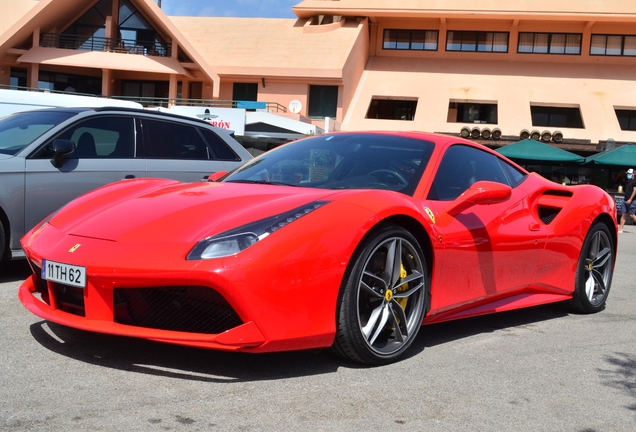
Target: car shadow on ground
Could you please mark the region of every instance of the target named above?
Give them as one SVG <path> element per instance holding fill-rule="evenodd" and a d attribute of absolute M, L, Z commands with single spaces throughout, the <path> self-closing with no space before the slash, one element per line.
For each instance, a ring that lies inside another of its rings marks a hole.
<path fill-rule="evenodd" d="M 13 282 L 22 281 L 29 277 L 32 272 L 28 263 L 25 259 L 20 259 L 22 260 L 17 260 L 0 264 L 0 283 L 6 283 Z"/>
<path fill-rule="evenodd" d="M 239 382 L 267 380 L 332 373 L 342 367 L 351 368 L 365 368 L 370 367 L 344 360 L 320 349 L 281 353 L 252 354 L 218 351 L 172 345 L 139 339 L 88 332 L 71 328 L 45 321 L 40 321 L 31 325 L 31 333 L 35 340 L 44 347 L 60 355 L 95 365 L 140 373 L 207 382 Z M 433 325 L 423 327 L 404 358 L 426 355 L 426 349 L 479 334 L 500 330 L 504 331 L 542 321 L 559 318 L 568 315 L 562 306 L 545 306 Z"/>

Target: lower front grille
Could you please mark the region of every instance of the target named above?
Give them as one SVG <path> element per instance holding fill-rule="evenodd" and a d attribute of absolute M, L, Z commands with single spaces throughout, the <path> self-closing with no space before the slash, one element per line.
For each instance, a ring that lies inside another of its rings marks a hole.
<path fill-rule="evenodd" d="M 212 289 L 198 286 L 182 287 L 121 288 L 114 289 L 115 315 L 115 322 L 123 324 L 147 328 L 195 333 L 214 334 L 220 333 L 243 324 L 237 314 L 222 296 Z"/>
<path fill-rule="evenodd" d="M 51 283 L 53 297 L 54 297 L 57 309 L 73 314 L 84 317 L 85 315 L 84 289 L 56 283 Z"/>

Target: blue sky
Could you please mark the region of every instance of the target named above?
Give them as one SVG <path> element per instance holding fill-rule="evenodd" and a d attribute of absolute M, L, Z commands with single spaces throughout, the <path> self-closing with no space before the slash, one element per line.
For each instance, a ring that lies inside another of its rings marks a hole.
<path fill-rule="evenodd" d="M 296 18 L 291 10 L 292 6 L 299 3 L 302 0 L 161 0 L 162 5 L 162 9 L 168 16 L 216 16 L 239 17 L 258 17 L 281 18 Z"/>

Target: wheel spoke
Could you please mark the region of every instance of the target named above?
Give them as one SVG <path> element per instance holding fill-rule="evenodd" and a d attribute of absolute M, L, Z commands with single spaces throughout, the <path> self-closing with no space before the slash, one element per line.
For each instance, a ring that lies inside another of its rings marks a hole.
<path fill-rule="evenodd" d="M 595 282 L 591 272 L 590 272 L 589 276 L 586 281 L 585 284 L 585 288 L 586 294 L 591 303 L 594 293 Z"/>
<path fill-rule="evenodd" d="M 369 344 L 373 345 L 375 341 L 381 332 L 383 331 L 384 327 L 388 320 L 390 312 L 389 311 L 386 303 L 384 303 L 382 307 L 381 306 L 382 310 L 380 322 L 376 329 L 375 333 L 369 341 L 368 340 Z"/>
<path fill-rule="evenodd" d="M 418 279 L 423 278 L 423 275 L 417 271 L 413 271 L 413 273 L 402 279 L 396 284 L 399 286 L 409 283 L 413 281 Z"/>
<path fill-rule="evenodd" d="M 592 262 L 593 268 L 596 269 L 605 265 L 610 258 L 611 257 L 611 253 L 610 249 L 606 247 L 598 253 Z"/>
<path fill-rule="evenodd" d="M 396 292 L 393 297 L 396 298 L 407 298 L 411 296 L 424 286 L 423 282 L 416 286 L 405 291 L 401 292 Z"/>
<path fill-rule="evenodd" d="M 398 239 L 393 239 L 387 247 L 386 258 L 383 276 L 384 281 L 387 287 L 394 286 L 400 276 L 401 264 L 401 241 Z"/>
<path fill-rule="evenodd" d="M 593 271 L 592 270 L 591 275 L 598 287 L 599 294 L 604 294 L 606 290 L 606 287 L 604 278 L 602 274 L 597 271 Z"/>
<path fill-rule="evenodd" d="M 376 289 L 370 286 L 365 282 L 361 279 L 360 285 L 367 293 L 377 298 L 383 298 L 384 296 Z"/>
<path fill-rule="evenodd" d="M 598 255 L 599 250 L 600 246 L 600 233 L 596 233 L 594 236 L 590 245 L 590 254 L 592 259 L 595 260 Z"/>
<path fill-rule="evenodd" d="M 366 339 L 368 340 L 371 333 L 375 327 L 383 309 L 384 301 L 380 306 L 373 310 L 366 325 L 362 329 L 363 334 L 364 334 Z"/>
<path fill-rule="evenodd" d="M 379 277 L 372 273 L 365 271 L 364 273 L 363 271 L 363 276 L 366 276 L 373 279 L 378 283 L 380 284 L 386 289 L 387 286 L 385 280 L 380 277 Z"/>
<path fill-rule="evenodd" d="M 391 303 L 392 318 L 392 322 L 394 327 L 394 331 L 399 343 L 403 343 L 408 337 L 408 333 L 407 318 L 403 308 L 397 301 L 393 300 Z"/>

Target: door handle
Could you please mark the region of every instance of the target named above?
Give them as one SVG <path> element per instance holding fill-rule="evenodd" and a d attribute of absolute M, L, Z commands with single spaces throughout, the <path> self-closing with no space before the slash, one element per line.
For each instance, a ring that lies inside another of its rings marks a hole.
<path fill-rule="evenodd" d="M 530 223 L 529 226 L 529 230 L 532 231 L 539 231 L 540 229 L 540 224 L 538 223 Z"/>

